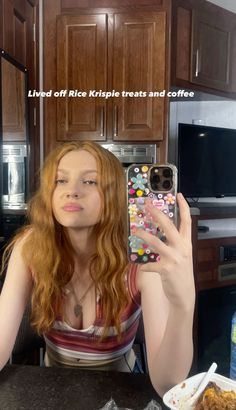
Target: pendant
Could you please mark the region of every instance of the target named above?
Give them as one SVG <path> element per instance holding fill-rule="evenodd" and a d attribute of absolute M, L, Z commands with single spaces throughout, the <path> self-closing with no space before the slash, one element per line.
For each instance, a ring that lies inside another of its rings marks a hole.
<path fill-rule="evenodd" d="M 80 304 L 76 304 L 74 307 L 74 313 L 77 318 L 79 316 L 82 315 L 82 306 Z"/>

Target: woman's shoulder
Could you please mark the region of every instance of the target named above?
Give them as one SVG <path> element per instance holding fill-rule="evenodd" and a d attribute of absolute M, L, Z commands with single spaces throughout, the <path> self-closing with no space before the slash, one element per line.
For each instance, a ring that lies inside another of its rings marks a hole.
<path fill-rule="evenodd" d="M 13 245 L 13 249 L 16 249 L 21 252 L 26 242 L 29 240 L 33 233 L 33 227 L 29 226 L 25 226 L 27 227 L 22 228 L 22 230 L 15 236 Z"/>
<path fill-rule="evenodd" d="M 25 246 L 27 250 L 27 244 L 32 234 L 33 230 L 30 226 L 26 226 L 17 233 L 8 246 L 6 250 L 7 250 L 7 254 L 9 255 L 9 261 L 10 263 L 13 259 L 16 266 L 19 262 L 20 263 L 25 266 L 28 270 L 29 269 L 28 265 L 25 260 L 24 254 Z M 8 256 L 6 259 L 8 260 Z"/>
<path fill-rule="evenodd" d="M 8 276 L 15 276 L 16 268 L 17 266 L 17 274 L 18 278 L 21 277 L 29 277 L 32 279 L 31 269 L 25 259 L 24 254 L 24 247 L 31 234 L 31 229 L 23 229 L 14 237 L 12 241 L 9 245 L 7 250 L 7 254 L 5 257 L 5 265 L 7 268 L 6 272 Z"/>

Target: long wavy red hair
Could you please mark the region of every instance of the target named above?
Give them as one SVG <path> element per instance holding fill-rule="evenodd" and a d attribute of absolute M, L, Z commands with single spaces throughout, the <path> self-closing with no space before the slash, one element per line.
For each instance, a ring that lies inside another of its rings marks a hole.
<path fill-rule="evenodd" d="M 34 283 L 31 301 L 32 309 L 32 324 L 39 333 L 45 333 L 50 329 L 57 315 L 57 310 L 61 305 L 63 289 L 72 277 L 74 270 L 74 265 L 71 246 L 61 226 L 54 217 L 52 209 L 52 196 L 55 186 L 56 174 L 59 162 L 64 155 L 73 150 L 86 150 L 94 156 L 97 162 L 99 179 L 98 184 L 102 201 L 102 210 L 100 222 L 94 228 L 96 236 L 96 250 L 90 265 L 90 272 L 96 287 L 102 296 L 102 305 L 105 321 L 105 335 L 110 324 L 116 327 L 118 335 L 120 335 L 120 317 L 128 302 L 128 296 L 125 281 L 125 277 L 128 267 L 126 244 L 127 239 L 126 216 L 126 196 L 124 171 L 118 159 L 110 152 L 94 142 L 77 141 L 60 145 L 53 151 L 49 155 L 45 161 L 41 176 L 40 188 L 30 202 L 28 208 L 29 224 L 18 233 L 7 248 L 4 255 L 5 264 L 17 239 L 28 232 L 25 238 L 23 249 L 23 256 L 33 275 Z"/>

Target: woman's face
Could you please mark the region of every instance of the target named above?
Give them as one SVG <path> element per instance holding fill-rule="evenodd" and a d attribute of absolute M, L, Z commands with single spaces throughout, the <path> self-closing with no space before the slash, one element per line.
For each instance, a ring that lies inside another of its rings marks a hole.
<path fill-rule="evenodd" d="M 85 150 L 81 149 L 81 150 L 70 151 L 59 161 L 55 184 L 55 188 L 52 199 L 52 207 L 55 218 L 61 225 L 67 228 L 77 229 L 79 230 L 93 227 L 100 221 L 101 209 L 101 198 L 98 187 L 98 173 L 96 160 L 92 154 Z"/>

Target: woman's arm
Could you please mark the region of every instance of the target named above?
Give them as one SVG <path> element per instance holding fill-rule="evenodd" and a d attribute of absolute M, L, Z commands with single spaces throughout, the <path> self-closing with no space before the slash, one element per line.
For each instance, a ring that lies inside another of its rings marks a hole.
<path fill-rule="evenodd" d="M 160 211 L 151 207 L 150 212 L 154 220 L 158 220 L 167 237 L 167 243 L 163 243 L 157 238 L 139 229 L 135 234 L 146 241 L 154 250 L 160 254 L 160 262 L 140 266 L 137 279 L 137 285 L 141 292 L 141 297 L 150 377 L 153 385 L 160 395 L 164 394 L 169 388 L 185 379 L 191 367 L 193 352 L 192 331 L 195 295 L 192 260 L 191 233 L 191 219 L 188 206 L 182 195 L 178 194 L 178 201 L 181 219 L 179 232 L 171 221 Z"/>
<path fill-rule="evenodd" d="M 23 261 L 22 252 L 22 248 L 24 241 L 24 237 L 16 242 L 9 260 L 8 267 L 5 280 L 2 291 L 0 295 L 0 371 L 8 360 L 11 354 L 26 305 L 29 299 L 32 289 L 32 278 L 29 270 Z"/>

